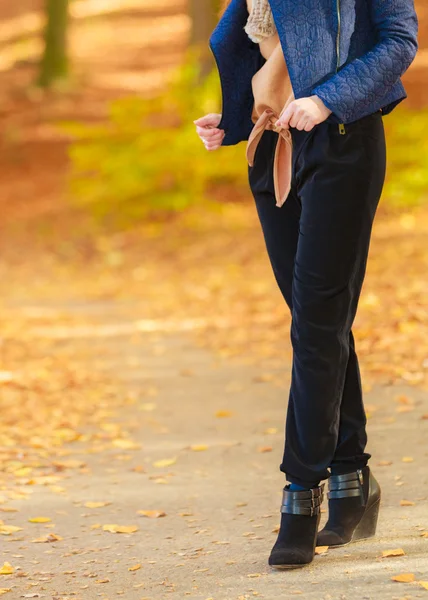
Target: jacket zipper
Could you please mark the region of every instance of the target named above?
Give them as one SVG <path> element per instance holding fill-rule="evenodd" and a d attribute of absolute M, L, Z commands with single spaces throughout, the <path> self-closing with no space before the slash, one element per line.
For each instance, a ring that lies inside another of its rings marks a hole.
<path fill-rule="evenodd" d="M 336 67 L 336 75 L 340 65 L 340 48 L 341 26 L 341 11 L 340 0 L 336 0 L 336 4 L 337 18 L 338 27 L 336 41 L 336 52 L 337 56 Z M 339 132 L 342 136 L 346 134 L 346 129 L 344 123 L 339 123 Z"/>

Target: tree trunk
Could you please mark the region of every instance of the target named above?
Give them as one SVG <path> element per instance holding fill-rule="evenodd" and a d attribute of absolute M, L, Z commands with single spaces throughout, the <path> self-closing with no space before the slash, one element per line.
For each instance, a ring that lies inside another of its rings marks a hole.
<path fill-rule="evenodd" d="M 66 79 L 68 72 L 67 31 L 68 27 L 68 10 L 69 0 L 45 0 L 46 13 L 47 21 L 44 36 L 45 48 L 40 67 L 40 71 L 38 79 L 39 85 L 46 88 L 51 87 L 55 82 Z"/>
<path fill-rule="evenodd" d="M 201 64 L 201 76 L 202 78 L 209 73 L 212 67 L 212 59 L 208 44 L 208 40 L 218 20 L 219 0 L 189 0 L 190 13 L 192 20 L 192 28 L 190 38 L 190 46 L 198 52 Z"/>

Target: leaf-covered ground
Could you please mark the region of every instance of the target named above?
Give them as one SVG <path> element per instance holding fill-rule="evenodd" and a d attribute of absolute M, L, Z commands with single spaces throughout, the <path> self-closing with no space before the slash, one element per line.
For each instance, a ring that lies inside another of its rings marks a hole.
<path fill-rule="evenodd" d="M 90 231 L 72 214 L 40 221 L 36 218 L 3 233 L 0 272 L 2 282 L 1 321 L 0 526 L 4 562 L 1 589 L 6 598 L 31 597 L 156 599 L 171 596 L 219 600 L 259 597 L 272 598 L 280 589 L 286 599 L 301 594 L 309 598 L 352 598 L 372 594 L 377 598 L 406 597 L 426 593 L 427 512 L 426 441 L 428 422 L 427 375 L 428 367 L 427 210 L 393 216 L 380 213 L 374 233 L 369 266 L 355 328 L 364 381 L 373 465 L 384 489 L 384 508 L 377 540 L 338 551 L 321 549 L 313 566 L 300 575 L 273 574 L 265 563 L 275 536 L 282 478 L 279 472 L 291 355 L 288 331 L 289 319 L 270 270 L 252 202 L 226 203 L 219 212 L 195 210 L 172 222 L 141 225 L 131 232 L 111 235 Z M 333 575 L 341 584 L 340 596 L 330 587 Z"/>

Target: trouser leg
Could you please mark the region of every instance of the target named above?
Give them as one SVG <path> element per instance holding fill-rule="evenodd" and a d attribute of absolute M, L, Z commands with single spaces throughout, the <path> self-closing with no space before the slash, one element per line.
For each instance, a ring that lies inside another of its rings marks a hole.
<path fill-rule="evenodd" d="M 347 134 L 342 136 L 335 125 L 323 123 L 309 133 L 293 130 L 294 160 L 293 171 L 301 206 L 298 238 L 293 272 L 291 337 L 293 348 L 292 378 L 286 426 L 286 440 L 283 460 L 280 467 L 290 481 L 306 485 L 314 485 L 329 476 L 328 468 L 331 464 L 349 461 L 351 447 L 353 460 L 364 460 L 365 430 L 358 367 L 351 337 L 351 330 L 364 277 L 373 221 L 383 185 L 385 169 L 385 144 L 381 114 L 376 114 L 347 126 Z"/>

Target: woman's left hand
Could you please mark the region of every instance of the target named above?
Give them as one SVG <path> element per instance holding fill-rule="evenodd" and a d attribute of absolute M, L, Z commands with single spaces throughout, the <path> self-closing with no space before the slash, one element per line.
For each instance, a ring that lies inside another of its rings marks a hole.
<path fill-rule="evenodd" d="M 314 126 L 326 120 L 332 111 L 327 108 L 318 96 L 314 95 L 313 96 L 295 100 L 291 102 L 275 124 L 285 129 L 292 127 L 300 130 L 311 131 Z"/>

